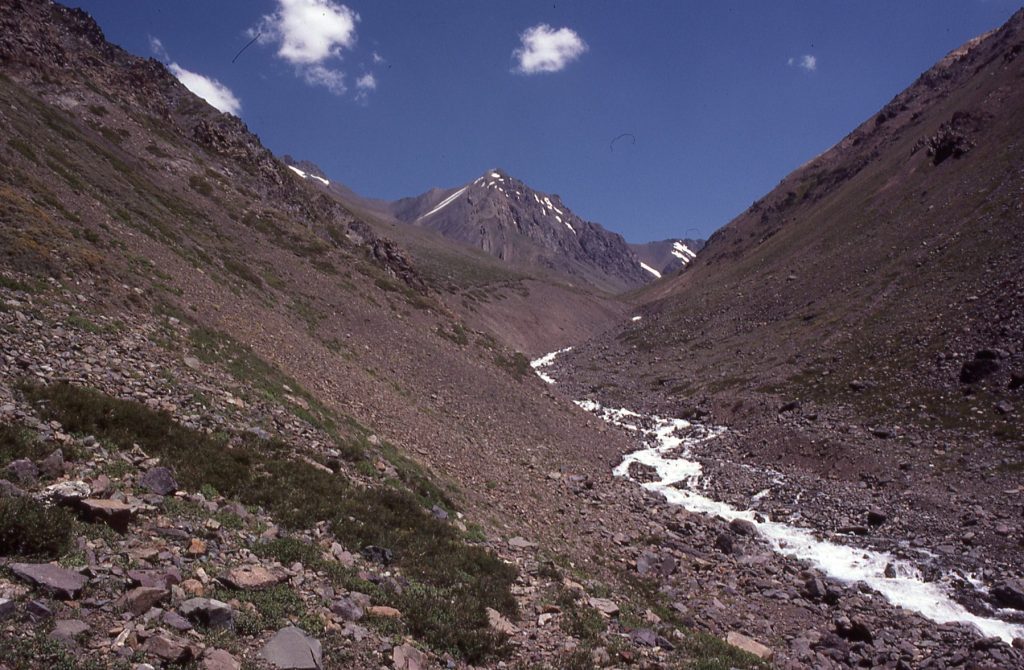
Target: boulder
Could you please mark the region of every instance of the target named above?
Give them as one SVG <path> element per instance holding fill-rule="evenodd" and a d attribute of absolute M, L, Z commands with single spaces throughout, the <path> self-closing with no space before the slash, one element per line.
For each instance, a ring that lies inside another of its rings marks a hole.
<path fill-rule="evenodd" d="M 157 657 L 166 662 L 184 664 L 193 658 L 193 652 L 190 646 L 184 641 L 174 636 L 167 634 L 158 634 L 148 639 L 143 649 L 146 653 Z"/>
<path fill-rule="evenodd" d="M 148 611 L 153 607 L 169 598 L 170 593 L 166 588 L 158 587 L 140 586 L 129 591 L 119 599 L 118 604 L 122 609 L 132 613 L 136 616 L 140 616 Z"/>
<path fill-rule="evenodd" d="M 39 466 L 41 471 L 46 475 L 52 478 L 56 478 L 64 474 L 65 465 L 62 451 L 57 449 L 41 462 Z"/>
<path fill-rule="evenodd" d="M 389 549 L 372 545 L 368 545 L 361 550 L 362 556 L 368 561 L 384 565 L 389 565 L 393 559 L 393 552 Z"/>
<path fill-rule="evenodd" d="M 408 643 L 394 647 L 392 654 L 392 658 L 395 670 L 425 670 L 428 666 L 428 658 L 426 654 Z"/>
<path fill-rule="evenodd" d="M 71 647 L 77 647 L 78 638 L 86 634 L 90 629 L 86 623 L 80 620 L 57 620 L 49 636 L 52 639 Z"/>
<path fill-rule="evenodd" d="M 65 600 L 77 598 L 87 583 L 87 578 L 79 573 L 62 568 L 54 564 L 45 563 L 41 564 L 15 563 L 8 565 L 11 572 L 18 577 L 33 584 L 37 587 L 52 594 L 56 598 Z"/>
<path fill-rule="evenodd" d="M 39 469 L 30 459 L 18 459 L 9 463 L 6 468 L 6 473 L 9 479 L 23 485 L 29 486 L 35 483 L 39 475 Z"/>
<path fill-rule="evenodd" d="M 182 582 L 181 574 L 179 569 L 175 567 L 170 567 L 165 569 L 132 570 L 128 572 L 128 576 L 134 586 L 139 586 L 169 588 Z"/>
<path fill-rule="evenodd" d="M 737 632 L 729 632 L 726 638 L 726 642 L 735 647 L 753 655 L 763 660 L 770 660 L 773 654 L 772 650 L 768 647 L 747 636 Z"/>
<path fill-rule="evenodd" d="M 350 598 L 343 597 L 332 603 L 330 610 L 336 615 L 347 621 L 359 621 L 365 614 L 364 609 L 357 604 Z"/>
<path fill-rule="evenodd" d="M 1024 581 L 1016 580 L 1011 580 L 998 585 L 992 589 L 992 594 L 998 603 L 1005 607 L 1011 608 L 1019 610 L 1024 610 Z"/>
<path fill-rule="evenodd" d="M 17 603 L 13 600 L 6 598 L 0 598 L 0 623 L 10 618 L 16 613 Z"/>
<path fill-rule="evenodd" d="M 221 649 L 211 649 L 206 652 L 200 665 L 200 670 L 240 670 L 242 664 L 228 652 Z"/>
<path fill-rule="evenodd" d="M 1001 366 L 997 361 L 990 358 L 976 358 L 962 364 L 959 376 L 960 383 L 965 384 L 974 384 L 999 371 Z"/>
<path fill-rule="evenodd" d="M 603 598 L 592 597 L 588 599 L 588 604 L 604 616 L 613 617 L 617 615 L 620 611 L 618 605 L 609 599 Z"/>
<path fill-rule="evenodd" d="M 273 666 L 282 670 L 322 670 L 322 648 L 320 642 L 306 634 L 302 629 L 293 626 L 289 626 L 278 631 L 266 644 L 258 655 Z"/>
<path fill-rule="evenodd" d="M 233 617 L 233 611 L 228 604 L 215 599 L 197 597 L 183 601 L 178 607 L 178 612 L 189 620 L 211 628 L 232 628 L 234 624 Z"/>
<path fill-rule="evenodd" d="M 730 529 L 736 534 L 742 536 L 756 536 L 758 532 L 756 524 L 748 520 L 736 518 L 732 520 L 729 524 Z"/>
<path fill-rule="evenodd" d="M 486 613 L 488 620 L 488 624 L 491 629 L 501 634 L 509 636 L 516 634 L 519 629 L 500 613 L 492 608 L 486 608 Z"/>
<path fill-rule="evenodd" d="M 144 473 L 140 480 L 140 484 L 149 491 L 160 496 L 166 496 L 172 494 L 178 490 L 178 484 L 174 478 L 171 470 L 167 467 L 159 466 L 150 469 Z"/>
<path fill-rule="evenodd" d="M 78 507 L 88 521 L 104 523 L 118 532 L 123 534 L 127 532 L 129 524 L 134 514 L 130 506 L 120 501 L 109 499 L 86 498 L 79 502 Z"/>
<path fill-rule="evenodd" d="M 238 590 L 263 590 L 279 584 L 286 579 L 286 575 L 278 570 L 272 570 L 259 565 L 236 567 L 220 578 L 225 585 Z"/>

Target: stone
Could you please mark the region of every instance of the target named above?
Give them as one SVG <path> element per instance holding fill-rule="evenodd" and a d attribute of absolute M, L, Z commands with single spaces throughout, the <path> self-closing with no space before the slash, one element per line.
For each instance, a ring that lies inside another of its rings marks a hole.
<path fill-rule="evenodd" d="M 79 637 L 84 635 L 91 629 L 84 621 L 71 619 L 72 620 L 57 620 L 49 636 L 52 639 L 72 647 L 77 646 L 77 641 Z"/>
<path fill-rule="evenodd" d="M 141 586 L 168 588 L 182 582 L 181 575 L 179 568 L 174 567 L 170 567 L 165 569 L 154 569 L 134 570 L 128 571 L 128 577 L 135 586 Z"/>
<path fill-rule="evenodd" d="M 508 540 L 508 544 L 511 548 L 516 549 L 529 549 L 537 546 L 536 544 L 531 542 L 520 536 L 516 536 Z"/>
<path fill-rule="evenodd" d="M 39 466 L 41 471 L 48 476 L 52 478 L 56 478 L 64 474 L 65 464 L 62 451 L 57 449 L 41 462 Z"/>
<path fill-rule="evenodd" d="M 164 611 L 161 617 L 161 620 L 164 625 L 179 632 L 186 632 L 194 627 L 185 619 L 185 618 L 176 612 L 172 611 Z"/>
<path fill-rule="evenodd" d="M 827 593 L 827 589 L 823 581 L 820 578 L 814 577 L 809 579 L 805 583 L 805 591 L 808 596 L 813 599 L 821 599 L 825 597 Z"/>
<path fill-rule="evenodd" d="M 260 657 L 275 667 L 281 670 L 320 670 L 322 666 L 322 648 L 319 641 L 307 635 L 302 629 L 292 626 L 288 626 L 278 631 L 266 644 L 259 653 Z"/>
<path fill-rule="evenodd" d="M 366 613 L 371 616 L 386 618 L 401 618 L 402 615 L 400 611 L 394 608 L 386 606 L 372 606 L 366 609 Z"/>
<path fill-rule="evenodd" d="M 491 629 L 499 633 L 510 636 L 518 633 L 518 628 L 514 625 L 506 618 L 497 611 L 491 608 L 486 608 L 486 613 L 488 620 L 488 624 Z"/>
<path fill-rule="evenodd" d="M 16 613 L 17 603 L 13 600 L 6 598 L 0 598 L 0 623 L 11 617 Z"/>
<path fill-rule="evenodd" d="M 666 578 L 675 572 L 678 564 L 675 558 L 669 555 L 660 556 L 652 552 L 644 552 L 637 560 L 636 566 L 638 572 L 641 576 L 654 575 Z"/>
<path fill-rule="evenodd" d="M 200 665 L 200 670 L 241 670 L 241 663 L 225 650 L 219 649 L 211 649 L 206 652 Z"/>
<path fill-rule="evenodd" d="M 12 573 L 24 580 L 32 583 L 36 586 L 58 598 L 64 600 L 77 598 L 88 581 L 86 577 L 76 572 L 64 569 L 56 565 L 47 563 L 39 564 L 14 563 L 8 566 Z"/>
<path fill-rule="evenodd" d="M 610 599 L 603 598 L 591 597 L 588 601 L 589 605 L 605 616 L 612 617 L 616 616 L 620 612 L 618 605 Z"/>
<path fill-rule="evenodd" d="M 996 601 L 1003 606 L 1019 610 L 1024 610 L 1024 581 L 1016 580 L 1011 580 L 998 585 L 992 589 L 992 594 Z"/>
<path fill-rule="evenodd" d="M 193 655 L 192 650 L 189 645 L 182 640 L 169 634 L 158 634 L 148 639 L 143 648 L 146 653 L 157 657 L 169 663 L 185 663 L 192 659 Z"/>
<path fill-rule="evenodd" d="M 888 515 L 880 509 L 872 508 L 867 513 L 867 521 L 870 526 L 882 526 L 888 519 Z"/>
<path fill-rule="evenodd" d="M 963 363 L 959 375 L 959 381 L 963 384 L 974 384 L 999 371 L 1001 366 L 997 361 L 990 358 L 977 358 Z"/>
<path fill-rule="evenodd" d="M 368 545 L 361 550 L 361 553 L 367 561 L 377 563 L 385 566 L 390 564 L 393 559 L 393 552 L 389 549 L 372 545 Z"/>
<path fill-rule="evenodd" d="M 773 655 L 772 650 L 768 647 L 747 636 L 737 632 L 729 632 L 726 638 L 726 642 L 731 645 L 755 656 L 763 660 L 770 660 Z"/>
<path fill-rule="evenodd" d="M 715 541 L 715 547 L 725 554 L 732 554 L 734 549 L 734 543 L 732 534 L 728 533 L 720 533 Z"/>
<path fill-rule="evenodd" d="M 418 649 L 407 643 L 395 647 L 392 651 L 392 658 L 395 670 L 424 670 L 428 664 L 428 659 L 427 655 Z"/>
<path fill-rule="evenodd" d="M 178 484 L 174 478 L 171 470 L 167 467 L 159 466 L 150 469 L 144 473 L 140 480 L 140 484 L 149 491 L 155 494 L 162 496 L 170 495 L 178 490 Z"/>
<path fill-rule="evenodd" d="M 350 598 L 343 597 L 331 604 L 331 612 L 347 621 L 358 621 L 363 618 L 365 613 L 364 609 L 357 604 Z"/>
<path fill-rule="evenodd" d="M 39 622 L 53 618 L 54 612 L 45 601 L 36 599 L 29 602 L 25 605 L 25 610 L 28 615 L 30 620 L 34 622 Z"/>
<path fill-rule="evenodd" d="M 20 459 L 12 461 L 8 464 L 5 470 L 8 477 L 12 480 L 23 485 L 31 485 L 35 483 L 39 475 L 39 470 L 35 464 L 29 459 Z"/>
<path fill-rule="evenodd" d="M 236 567 L 219 579 L 226 585 L 237 590 L 263 590 L 278 584 L 286 579 L 286 575 L 279 571 L 271 570 L 259 565 Z"/>
<path fill-rule="evenodd" d="M 170 593 L 166 588 L 158 587 L 140 586 L 129 591 L 117 602 L 121 608 L 130 612 L 136 616 L 140 616 L 148 611 L 153 607 L 169 598 Z"/>
<path fill-rule="evenodd" d="M 742 536 L 757 536 L 757 525 L 748 520 L 736 518 L 732 520 L 729 524 L 730 529 L 736 534 Z"/>
<path fill-rule="evenodd" d="M 636 629 L 631 633 L 630 637 L 634 644 L 641 646 L 652 647 L 652 648 L 657 646 L 657 634 L 652 629 Z"/>
<path fill-rule="evenodd" d="M 432 516 L 437 519 L 443 521 L 447 521 L 449 516 L 447 511 L 435 504 L 431 509 Z"/>
<path fill-rule="evenodd" d="M 111 499 L 85 498 L 78 503 L 79 508 L 87 520 L 94 522 L 102 522 L 109 526 L 116 531 L 123 534 L 127 533 L 129 524 L 134 514 L 132 508 L 124 502 Z"/>
<path fill-rule="evenodd" d="M 184 364 L 188 367 L 194 370 L 199 370 L 201 367 L 201 360 L 193 356 L 185 356 L 183 360 Z"/>
<path fill-rule="evenodd" d="M 8 498 L 23 497 L 27 495 L 25 491 L 9 481 L 5 479 L 0 479 L 0 498 Z"/>
<path fill-rule="evenodd" d="M 74 506 L 84 498 L 89 497 L 91 491 L 89 486 L 85 481 L 66 481 L 55 483 L 45 488 L 41 496 L 43 500 L 49 501 L 59 505 L 67 505 Z"/>
<path fill-rule="evenodd" d="M 232 608 L 226 603 L 215 599 L 196 597 L 184 601 L 178 605 L 178 612 L 187 619 L 210 628 L 217 628 L 232 629 L 234 624 Z"/>
<path fill-rule="evenodd" d="M 207 546 L 205 542 L 198 538 L 192 538 L 186 552 L 190 556 L 195 557 L 204 555 L 207 550 Z"/>

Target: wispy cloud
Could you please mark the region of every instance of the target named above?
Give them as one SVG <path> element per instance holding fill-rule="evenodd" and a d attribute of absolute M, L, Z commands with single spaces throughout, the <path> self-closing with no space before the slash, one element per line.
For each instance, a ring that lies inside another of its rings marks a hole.
<path fill-rule="evenodd" d="M 172 74 L 190 91 L 201 98 L 220 111 L 238 116 L 241 110 L 241 102 L 228 87 L 215 79 L 186 69 L 175 62 L 171 62 L 170 57 L 160 38 L 149 36 L 150 48 L 154 55 L 165 63 Z"/>
<path fill-rule="evenodd" d="M 329 0 L 278 0 L 275 13 L 263 16 L 259 24 L 250 30 L 250 36 L 258 36 L 262 44 L 276 44 L 276 55 L 296 68 L 296 73 L 309 85 L 322 87 L 339 96 L 348 91 L 345 72 L 339 66 L 345 51 L 351 51 L 357 43 L 357 26 L 360 16 L 346 5 Z M 364 97 L 368 89 L 359 86 L 357 81 L 357 91 Z M 372 57 L 375 63 L 383 61 L 375 52 Z"/>
<path fill-rule="evenodd" d="M 360 101 L 365 101 L 370 92 L 376 90 L 377 86 L 377 82 L 375 76 L 371 73 L 367 73 L 356 79 L 356 87 L 357 91 L 356 95 L 356 99 Z"/>
<path fill-rule="evenodd" d="M 792 67 L 797 67 L 809 72 L 814 72 L 817 68 L 817 60 L 815 56 L 810 54 L 806 54 L 799 57 L 790 57 L 787 62 L 788 65 Z"/>
<path fill-rule="evenodd" d="M 516 61 L 515 71 L 527 75 L 542 73 L 558 72 L 577 59 L 588 50 L 588 46 L 576 32 L 566 27 L 555 29 L 546 24 L 540 24 L 527 29 L 520 36 L 521 46 L 513 51 L 513 57 Z"/>

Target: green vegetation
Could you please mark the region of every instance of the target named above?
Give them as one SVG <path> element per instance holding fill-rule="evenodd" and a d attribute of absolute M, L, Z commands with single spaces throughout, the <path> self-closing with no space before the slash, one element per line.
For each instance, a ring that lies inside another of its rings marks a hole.
<path fill-rule="evenodd" d="M 206 363 L 223 365 L 240 384 L 269 400 L 287 404 L 297 416 L 333 436 L 337 436 L 337 425 L 331 412 L 317 401 L 294 380 L 260 358 L 248 347 L 238 342 L 228 335 L 208 328 L 195 328 L 189 333 L 190 345 L 196 356 Z"/>
<path fill-rule="evenodd" d="M 684 666 L 690 670 L 731 670 L 735 668 L 767 668 L 768 666 L 756 657 L 733 646 L 718 637 L 706 633 L 688 630 L 682 645 L 682 653 L 691 660 Z"/>
<path fill-rule="evenodd" d="M 179 425 L 166 413 L 154 411 L 139 403 L 115 399 L 96 391 L 63 383 L 46 386 L 23 384 L 22 390 L 44 418 L 60 421 L 69 432 L 94 435 L 110 447 L 127 450 L 134 444 L 173 468 L 182 488 L 197 490 L 208 484 L 227 497 L 264 508 L 285 528 L 306 529 L 326 520 L 339 540 L 356 549 L 369 545 L 386 547 L 394 553 L 394 562 L 412 582 L 401 594 L 381 590 L 379 598 L 402 611 L 405 629 L 442 651 L 458 654 L 473 663 L 502 650 L 502 640 L 488 628 L 485 610 L 488 606 L 511 615 L 517 606 L 510 590 L 517 570 L 483 548 L 468 545 L 453 526 L 437 519 L 424 509 L 420 496 L 389 486 L 363 488 L 354 486 L 340 476 L 291 457 L 287 445 L 277 440 L 262 441 L 251 435 L 215 438 Z M 288 611 L 288 597 L 281 595 L 255 606 L 267 618 L 248 623 L 253 629 Z M 303 551 L 294 546 L 275 545 L 275 552 Z M 418 478 L 411 473 L 408 480 L 416 484 Z"/>
<path fill-rule="evenodd" d="M 254 637 L 267 630 L 275 630 L 293 619 L 299 620 L 302 628 L 313 634 L 320 634 L 323 629 L 323 624 L 306 615 L 307 609 L 300 596 L 288 584 L 279 584 L 268 589 L 252 591 L 238 591 L 226 589 L 217 589 L 212 597 L 224 601 L 236 599 L 243 605 L 236 613 L 235 623 L 237 633 Z"/>
<path fill-rule="evenodd" d="M 199 175 L 191 175 L 188 180 L 189 188 L 206 197 L 211 197 L 214 192 L 213 186 L 203 177 Z"/>
<path fill-rule="evenodd" d="M 54 560 L 65 554 L 70 547 L 74 521 L 73 517 L 65 509 L 48 507 L 30 498 L 0 498 L 0 555 L 45 560 Z"/>
<path fill-rule="evenodd" d="M 468 334 L 464 326 L 460 323 L 453 323 L 448 330 L 439 325 L 435 332 L 440 336 L 451 341 L 460 346 L 466 346 L 469 342 Z"/>
<path fill-rule="evenodd" d="M 508 372 L 517 378 L 521 378 L 530 374 L 532 370 L 530 364 L 529 358 L 520 352 L 516 352 L 510 356 L 505 355 L 500 353 L 495 356 L 495 362 L 499 367 Z"/>
<path fill-rule="evenodd" d="M 46 626 L 32 630 L 28 636 L 22 638 L 6 634 L 0 636 L 0 657 L 9 667 L 21 670 L 102 670 L 112 668 L 129 668 L 127 662 L 116 662 L 112 665 L 95 660 L 83 658 L 81 651 L 72 650 L 60 642 L 48 638 L 51 626 Z"/>

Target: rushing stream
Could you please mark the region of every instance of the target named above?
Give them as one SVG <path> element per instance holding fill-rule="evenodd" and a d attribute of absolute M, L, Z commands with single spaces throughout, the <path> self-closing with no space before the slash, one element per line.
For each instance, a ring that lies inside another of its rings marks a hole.
<path fill-rule="evenodd" d="M 639 484 L 691 512 L 720 517 L 727 521 L 742 519 L 753 523 L 760 534 L 776 552 L 809 562 L 822 572 L 837 580 L 849 583 L 863 582 L 882 595 L 893 604 L 916 612 L 937 623 L 962 622 L 972 624 L 986 636 L 998 637 L 1009 643 L 1015 638 L 1024 637 L 1024 626 L 974 615 L 950 597 L 949 590 L 942 582 L 925 582 L 913 563 L 893 557 L 888 553 L 851 547 L 817 538 L 811 529 L 761 519 L 753 510 L 738 510 L 727 503 L 714 500 L 698 492 L 703 467 L 692 456 L 693 447 L 716 438 L 724 432 L 724 428 L 703 426 L 680 419 L 644 415 L 625 409 L 606 408 L 593 401 L 576 401 L 577 405 L 610 423 L 636 434 L 640 448 L 626 456 L 614 471 L 615 475 L 630 479 L 630 466 L 635 463 L 653 468 L 656 474 L 655 480 Z M 532 363 L 535 372 L 546 382 L 553 385 L 556 381 L 541 369 L 551 365 L 562 350 L 538 359 Z M 885 577 L 887 565 L 890 573 L 894 577 Z"/>

